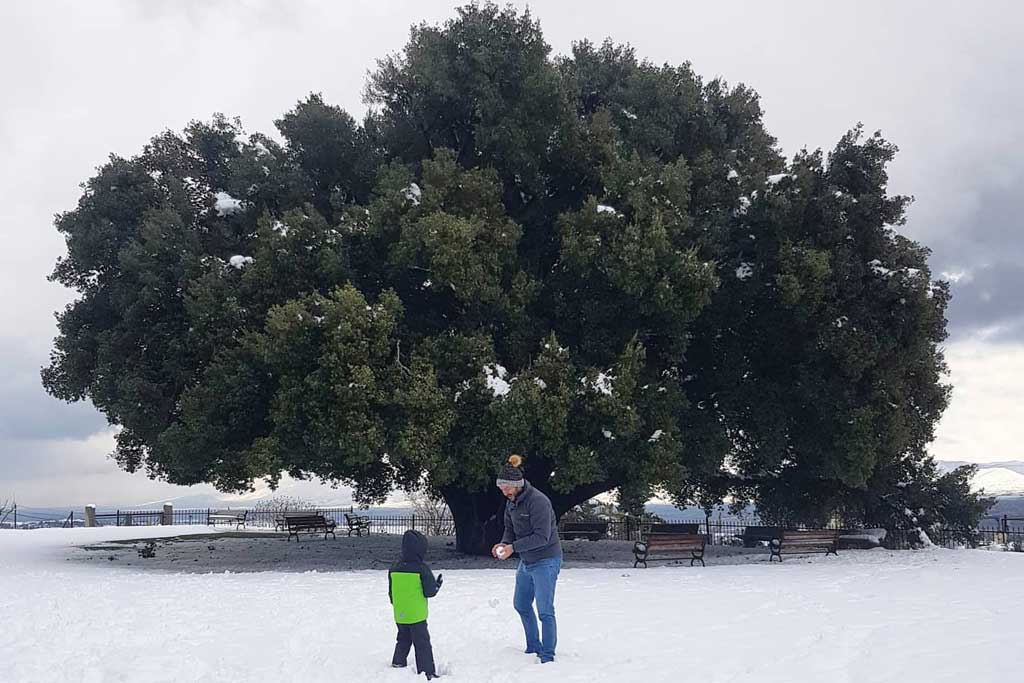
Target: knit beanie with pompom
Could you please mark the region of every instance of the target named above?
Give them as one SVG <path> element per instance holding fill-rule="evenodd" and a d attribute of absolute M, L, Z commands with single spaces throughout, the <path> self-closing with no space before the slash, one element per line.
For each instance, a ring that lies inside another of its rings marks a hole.
<path fill-rule="evenodd" d="M 521 456 L 513 454 L 509 457 L 506 465 L 503 466 L 497 478 L 496 483 L 498 487 L 506 486 L 517 487 L 522 487 L 525 483 L 524 476 L 521 467 L 523 460 Z"/>

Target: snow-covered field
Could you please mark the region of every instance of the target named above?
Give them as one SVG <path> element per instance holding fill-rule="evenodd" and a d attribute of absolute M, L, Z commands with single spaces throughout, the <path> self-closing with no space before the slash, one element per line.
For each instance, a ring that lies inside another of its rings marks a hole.
<path fill-rule="evenodd" d="M 542 666 L 523 653 L 521 627 L 511 604 L 514 573 L 490 570 L 446 570 L 444 589 L 431 605 L 430 628 L 439 667 L 454 681 L 705 681 L 866 682 L 1015 681 L 1024 677 L 1024 553 L 934 550 L 916 552 L 848 551 L 836 557 L 788 558 L 785 563 L 639 569 L 563 569 L 556 599 L 560 631 L 557 662 Z M 68 545 L 182 533 L 182 528 L 0 531 L 0 681 L 268 681 L 413 683 L 415 669 L 393 670 L 388 667 L 394 635 L 383 572 L 172 574 L 66 561 Z"/>

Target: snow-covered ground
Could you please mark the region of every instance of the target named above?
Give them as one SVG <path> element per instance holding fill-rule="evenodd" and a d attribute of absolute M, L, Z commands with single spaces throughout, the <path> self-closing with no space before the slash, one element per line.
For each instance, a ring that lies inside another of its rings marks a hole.
<path fill-rule="evenodd" d="M 560 630 L 557 662 L 544 666 L 522 653 L 522 631 L 511 603 L 514 573 L 490 570 L 446 570 L 444 589 L 431 603 L 430 628 L 439 667 L 454 681 L 657 681 L 914 682 L 1019 680 L 1024 670 L 1024 554 L 934 549 L 920 552 L 848 551 L 837 557 L 789 558 L 782 565 L 762 563 L 701 567 L 563 569 L 556 601 Z M 0 531 L 0 678 L 4 681 L 295 681 L 413 683 L 415 671 L 388 668 L 394 636 L 383 571 L 174 574 L 68 561 L 68 545 L 184 532 L 182 527 Z"/>

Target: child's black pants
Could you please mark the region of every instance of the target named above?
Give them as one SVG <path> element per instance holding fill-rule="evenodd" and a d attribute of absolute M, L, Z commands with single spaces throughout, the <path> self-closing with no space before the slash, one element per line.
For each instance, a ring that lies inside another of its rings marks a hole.
<path fill-rule="evenodd" d="M 436 674 L 429 634 L 426 620 L 412 624 L 398 624 L 397 641 L 393 657 L 393 664 L 400 666 L 406 665 L 409 652 L 411 647 L 415 646 L 415 656 L 417 673 Z"/>

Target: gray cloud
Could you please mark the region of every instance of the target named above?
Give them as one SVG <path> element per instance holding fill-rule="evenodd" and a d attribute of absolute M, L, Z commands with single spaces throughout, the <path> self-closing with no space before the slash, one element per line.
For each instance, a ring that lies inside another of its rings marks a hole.
<path fill-rule="evenodd" d="M 337 489 L 312 481 L 296 481 L 285 476 L 278 492 L 271 492 L 263 482 L 257 482 L 255 494 L 240 496 L 219 493 L 211 485 L 179 486 L 149 479 L 142 473 L 130 474 L 120 470 L 108 455 L 113 448 L 113 431 L 108 431 L 83 439 L 19 440 L 15 439 L 0 439 L 0 499 L 14 499 L 22 506 L 43 507 L 64 506 L 81 508 L 86 503 L 125 507 L 130 507 L 182 497 L 205 496 L 237 501 L 239 505 L 258 496 L 287 495 L 311 501 L 350 501 L 352 490 L 342 486 Z"/>
<path fill-rule="evenodd" d="M 4 361 L 0 368 L 0 440 L 45 440 L 57 438 L 82 439 L 103 431 L 107 428 L 106 419 L 87 401 L 70 404 L 55 399 L 45 392 L 40 382 L 39 367 L 46 361 L 47 353 L 31 352 L 0 338 L 0 357 Z"/>
<path fill-rule="evenodd" d="M 1014 152 L 1024 146 L 1024 132 L 1016 128 L 1011 132 L 999 127 L 992 133 L 995 139 L 963 151 L 963 156 L 931 171 L 932 177 L 922 176 L 925 192 L 909 210 L 908 235 L 919 239 L 933 250 L 931 261 L 934 276 L 950 280 L 953 298 L 948 313 L 951 337 L 960 339 L 979 332 L 999 330 L 998 339 L 1003 342 L 1024 341 L 1024 328 L 1020 321 L 1024 314 L 1024 299 L 1019 295 L 1024 289 L 1024 221 L 1020 206 L 1024 185 L 1024 159 Z M 1008 91 L 1004 95 L 1004 110 L 1016 111 L 1024 118 L 1024 94 Z"/>
<path fill-rule="evenodd" d="M 988 332 L 988 339 L 998 339 L 1003 341 L 1024 339 L 1024 265 L 1016 263 L 997 263 L 992 265 L 969 266 L 948 274 L 959 279 L 952 284 L 953 296 L 948 313 L 950 335 L 956 338 L 980 332 Z"/>

